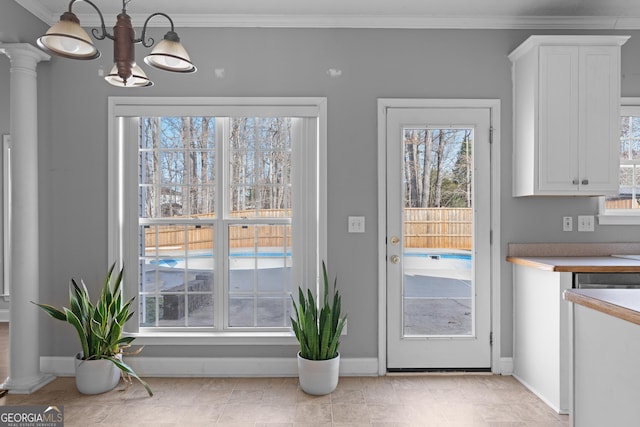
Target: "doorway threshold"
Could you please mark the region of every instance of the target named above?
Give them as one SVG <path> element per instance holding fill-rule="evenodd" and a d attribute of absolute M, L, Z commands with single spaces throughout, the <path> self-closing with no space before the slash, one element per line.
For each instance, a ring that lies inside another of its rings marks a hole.
<path fill-rule="evenodd" d="M 386 375 L 389 376 L 414 375 L 457 375 L 474 374 L 472 375 L 484 374 L 493 375 L 491 368 L 393 368 L 391 369 L 387 369 Z"/>

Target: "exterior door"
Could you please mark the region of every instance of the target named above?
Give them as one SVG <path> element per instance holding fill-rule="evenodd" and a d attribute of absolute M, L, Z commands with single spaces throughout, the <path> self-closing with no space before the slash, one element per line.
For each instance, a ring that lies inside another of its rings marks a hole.
<path fill-rule="evenodd" d="M 491 367 L 490 264 L 490 108 L 388 108 L 386 116 L 386 184 L 387 216 L 386 255 L 387 311 L 387 370 L 438 369 L 487 369 Z"/>

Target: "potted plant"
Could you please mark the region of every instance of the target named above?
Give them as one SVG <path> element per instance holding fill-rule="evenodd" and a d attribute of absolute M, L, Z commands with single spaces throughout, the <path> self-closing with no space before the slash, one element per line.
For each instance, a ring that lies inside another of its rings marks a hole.
<path fill-rule="evenodd" d="M 341 317 L 341 297 L 337 289 L 337 276 L 334 281 L 332 298 L 329 298 L 329 288 L 328 277 L 325 263 L 322 262 L 324 289 L 323 303 L 321 307 L 317 306 L 311 290 L 307 290 L 306 297 L 302 288 L 298 288 L 298 305 L 292 295 L 294 316 L 291 320 L 292 327 L 300 346 L 298 357 L 299 380 L 302 389 L 307 393 L 315 395 L 322 395 L 331 393 L 338 385 L 340 356 L 338 349 L 340 336 L 346 322 L 346 315 Z"/>
<path fill-rule="evenodd" d="M 121 359 L 125 349 L 130 346 L 135 337 L 122 337 L 122 331 L 125 323 L 134 314 L 129 310 L 134 298 L 122 303 L 122 283 L 124 268 L 122 268 L 112 284 L 112 274 L 115 267 L 115 262 L 109 270 L 104 283 L 101 294 L 95 305 L 91 302 L 87 288 L 82 280 L 79 285 L 75 279 L 71 279 L 69 287 L 69 308 L 58 309 L 48 304 L 34 303 L 55 319 L 67 322 L 74 327 L 80 340 L 82 351 L 76 355 L 76 384 L 80 392 L 86 394 L 96 394 L 112 390 L 117 384 L 122 372 L 126 380 L 133 376 L 144 386 L 150 396 L 153 395 L 149 385 L 139 377 L 131 367 Z"/>

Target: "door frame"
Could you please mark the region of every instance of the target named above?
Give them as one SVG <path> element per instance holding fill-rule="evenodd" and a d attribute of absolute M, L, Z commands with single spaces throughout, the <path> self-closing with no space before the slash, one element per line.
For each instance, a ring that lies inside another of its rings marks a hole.
<path fill-rule="evenodd" d="M 485 108 L 490 110 L 490 123 L 492 135 L 490 142 L 490 164 L 491 200 L 490 204 L 491 244 L 490 286 L 491 298 L 490 308 L 492 341 L 491 354 L 491 371 L 496 374 L 502 373 L 500 361 L 501 340 L 500 315 L 501 266 L 500 210 L 500 116 L 501 103 L 499 99 L 427 99 L 379 98 L 377 102 L 378 138 L 378 326 L 378 375 L 385 375 L 387 371 L 387 271 L 386 253 L 387 203 L 386 193 L 387 179 L 386 154 L 387 110 L 391 108 Z"/>

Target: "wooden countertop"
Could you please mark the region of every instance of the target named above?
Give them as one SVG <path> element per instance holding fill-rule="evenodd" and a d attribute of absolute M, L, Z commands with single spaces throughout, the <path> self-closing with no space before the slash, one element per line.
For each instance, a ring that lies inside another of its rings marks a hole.
<path fill-rule="evenodd" d="M 563 298 L 567 301 L 584 306 L 621 319 L 640 325 L 640 289 L 570 289 L 564 291 Z"/>
<path fill-rule="evenodd" d="M 599 272 L 640 272 L 640 260 L 611 256 L 578 256 L 556 257 L 534 257 L 508 256 L 506 260 L 512 263 L 548 271 L 561 272 L 584 272 L 588 273 Z"/>

